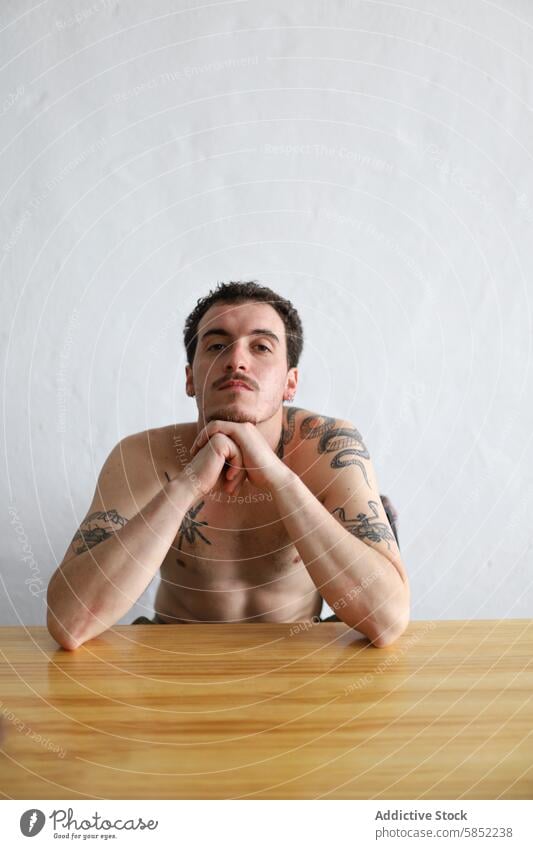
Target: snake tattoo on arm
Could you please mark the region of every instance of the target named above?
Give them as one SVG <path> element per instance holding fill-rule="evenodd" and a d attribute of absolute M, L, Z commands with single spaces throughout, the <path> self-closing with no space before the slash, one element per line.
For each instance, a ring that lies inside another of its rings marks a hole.
<path fill-rule="evenodd" d="M 331 468 L 336 469 L 351 465 L 357 465 L 360 469 L 369 488 L 370 485 L 365 467 L 361 459 L 370 459 L 370 456 L 359 431 L 354 427 L 336 427 L 336 418 L 312 415 L 305 418 L 300 427 L 300 434 L 303 439 L 311 439 L 318 438 L 318 454 L 324 454 L 335 453 L 330 463 Z"/>

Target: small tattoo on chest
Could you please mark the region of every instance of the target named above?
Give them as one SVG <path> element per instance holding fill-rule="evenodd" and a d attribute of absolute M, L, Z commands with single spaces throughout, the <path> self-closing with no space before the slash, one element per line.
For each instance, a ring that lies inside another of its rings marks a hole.
<path fill-rule="evenodd" d="M 191 545 L 195 544 L 198 538 L 211 546 L 211 543 L 200 529 L 208 526 L 208 522 L 196 518 L 198 514 L 205 505 L 205 501 L 203 499 L 196 507 L 192 507 L 187 511 L 180 524 L 179 533 L 178 547 L 181 548 L 183 537 Z"/>

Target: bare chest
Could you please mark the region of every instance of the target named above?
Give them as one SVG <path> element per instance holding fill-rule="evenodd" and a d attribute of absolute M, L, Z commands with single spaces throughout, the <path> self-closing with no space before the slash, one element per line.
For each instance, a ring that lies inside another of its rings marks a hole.
<path fill-rule="evenodd" d="M 257 584 L 258 580 L 290 573 L 292 569 L 302 565 L 298 552 L 289 538 L 272 499 L 272 495 L 251 488 L 243 489 L 239 496 L 230 496 L 221 492 L 213 492 L 194 503 L 183 518 L 178 532 L 161 568 L 162 577 L 180 570 L 186 570 L 194 584 L 200 579 L 210 585 L 235 584 L 252 586 Z"/>

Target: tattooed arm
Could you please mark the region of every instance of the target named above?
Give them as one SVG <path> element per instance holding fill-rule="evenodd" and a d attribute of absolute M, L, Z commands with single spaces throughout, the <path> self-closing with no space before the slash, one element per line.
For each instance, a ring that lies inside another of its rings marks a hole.
<path fill-rule="evenodd" d="M 199 534 L 208 542 L 201 529 L 205 523 L 196 517 L 204 501 L 191 510 L 192 505 L 219 483 L 227 494 L 232 494 L 237 482 L 228 475 L 244 465 L 240 450 L 227 435 L 217 434 L 205 448 L 199 451 L 183 472 L 168 480 L 151 500 L 139 509 L 135 496 L 135 491 L 145 491 L 140 470 L 153 461 L 144 441 L 144 433 L 126 438 L 114 448 L 104 464 L 87 518 L 79 528 L 63 561 L 52 577 L 48 589 L 48 627 L 51 634 L 64 648 L 73 649 L 107 629 L 125 614 L 146 588 L 158 570 L 177 534 L 188 538 Z"/>
<path fill-rule="evenodd" d="M 345 623 L 362 632 L 378 647 L 388 645 L 402 634 L 409 620 L 410 593 L 407 574 L 394 536 L 380 498 L 374 468 L 367 449 L 358 430 L 349 422 L 319 415 L 300 415 L 297 427 L 302 445 L 306 444 L 305 463 L 313 471 L 306 479 L 312 480 L 311 489 L 293 472 L 287 470 L 287 484 L 274 493 L 282 521 L 319 591 L 330 606 Z"/>
<path fill-rule="evenodd" d="M 50 633 L 62 647 L 71 650 L 109 628 L 127 612 L 146 588 L 158 570 L 180 527 L 180 523 L 194 498 L 190 485 L 179 476 L 166 484 L 141 510 L 132 492 L 132 471 L 140 465 L 139 443 L 135 435 L 124 440 L 115 447 L 107 459 L 100 474 L 94 497 L 87 516 L 78 529 L 62 562 L 49 582 L 47 624 Z"/>

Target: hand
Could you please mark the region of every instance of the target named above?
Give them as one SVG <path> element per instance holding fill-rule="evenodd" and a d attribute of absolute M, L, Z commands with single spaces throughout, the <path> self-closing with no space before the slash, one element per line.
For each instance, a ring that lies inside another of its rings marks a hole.
<path fill-rule="evenodd" d="M 220 434 L 226 434 L 238 448 L 242 456 L 242 462 L 239 467 L 234 459 L 230 460 L 232 467 L 237 468 L 238 472 L 235 478 L 239 486 L 248 478 L 253 485 L 259 488 L 270 486 L 276 488 L 282 485 L 290 473 L 287 467 L 275 453 L 255 425 L 249 422 L 239 423 L 222 420 L 215 420 L 210 422 L 198 434 L 191 448 L 191 456 L 209 446 L 215 437 Z"/>
<path fill-rule="evenodd" d="M 242 475 L 243 458 L 239 448 L 231 438 L 221 433 L 217 433 L 201 450 L 191 451 L 191 460 L 180 474 L 181 478 L 194 488 L 198 496 L 207 494 L 219 483 L 226 494 L 233 494 L 240 486 Z"/>

